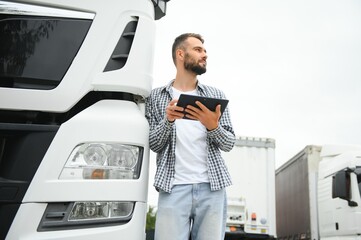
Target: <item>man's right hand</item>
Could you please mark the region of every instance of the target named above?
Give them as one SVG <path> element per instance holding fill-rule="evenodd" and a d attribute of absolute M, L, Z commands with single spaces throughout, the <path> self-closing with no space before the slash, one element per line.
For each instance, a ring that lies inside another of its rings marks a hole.
<path fill-rule="evenodd" d="M 177 119 L 182 119 L 184 116 L 184 112 L 183 114 L 184 108 L 176 105 L 178 100 L 179 99 L 173 99 L 173 100 L 169 102 L 168 106 L 166 108 L 166 115 L 167 119 L 169 122 L 173 122 Z"/>

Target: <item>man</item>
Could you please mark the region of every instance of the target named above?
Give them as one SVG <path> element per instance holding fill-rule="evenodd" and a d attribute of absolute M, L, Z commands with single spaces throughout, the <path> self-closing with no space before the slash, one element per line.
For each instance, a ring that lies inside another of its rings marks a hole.
<path fill-rule="evenodd" d="M 191 234 L 192 240 L 220 240 L 224 238 L 226 215 L 226 195 L 225 188 L 231 184 L 230 176 L 224 161 L 221 156 L 220 151 L 231 151 L 235 142 L 235 137 L 227 107 L 222 115 L 219 104 L 214 112 L 209 110 L 201 102 L 196 102 L 199 108 L 188 105 L 185 109 L 177 105 L 178 96 L 182 93 L 218 98 L 225 98 L 224 93 L 216 88 L 204 85 L 197 80 L 197 76 L 206 72 L 207 56 L 206 50 L 203 45 L 204 41 L 200 34 L 187 33 L 181 35 L 175 39 L 172 49 L 173 60 L 177 70 L 175 79 L 163 87 L 153 89 L 146 102 L 146 116 L 150 125 L 150 149 L 157 153 L 157 167 L 154 186 L 159 192 L 158 207 L 156 221 L 155 240 L 187 240 Z M 189 119 L 184 119 L 183 109 Z"/>

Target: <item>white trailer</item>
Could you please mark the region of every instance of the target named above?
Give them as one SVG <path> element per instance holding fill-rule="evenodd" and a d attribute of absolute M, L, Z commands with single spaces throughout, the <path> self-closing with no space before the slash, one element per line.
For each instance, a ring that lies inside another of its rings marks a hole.
<path fill-rule="evenodd" d="M 346 239 L 359 240 L 361 235 L 361 146 L 352 146 L 330 145 L 321 146 L 309 145 L 280 167 L 276 172 L 277 233 L 280 240 L 293 239 L 297 240 L 302 239 L 316 240 L 321 239 Z"/>
<path fill-rule="evenodd" d="M 232 177 L 233 185 L 227 188 L 228 205 L 226 239 L 274 239 L 276 235 L 275 202 L 275 140 L 268 138 L 238 137 L 234 148 L 229 152 L 222 152 L 222 154 Z"/>
<path fill-rule="evenodd" d="M 0 239 L 13 240 L 24 239 L 62 239 L 66 240 L 119 239 L 144 240 L 147 202 L 149 149 L 148 144 L 148 123 L 145 117 L 145 99 L 151 91 L 155 34 L 155 20 L 165 15 L 166 0 L 22 0 L 12 1 L 0 1 L 0 218 Z"/>

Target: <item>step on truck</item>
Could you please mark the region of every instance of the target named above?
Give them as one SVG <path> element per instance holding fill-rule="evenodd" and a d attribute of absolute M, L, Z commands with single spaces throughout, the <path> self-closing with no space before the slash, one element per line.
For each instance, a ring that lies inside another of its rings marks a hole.
<path fill-rule="evenodd" d="M 229 152 L 221 152 L 232 178 L 233 184 L 227 188 L 227 203 L 226 240 L 253 239 L 275 239 L 276 235 L 275 194 L 275 140 L 270 138 L 262 138 L 239 136 L 236 141 L 234 148 Z"/>
<path fill-rule="evenodd" d="M 353 145 L 308 145 L 292 158 L 277 169 L 276 174 L 276 191 L 277 227 L 278 239 L 283 240 L 293 239 L 296 240 L 302 239 L 309 240 L 330 240 L 338 239 L 359 240 L 361 237 L 361 146 Z"/>
<path fill-rule="evenodd" d="M 151 89 L 155 35 L 155 21 L 165 15 L 167 0 L 30 0 L 4 1 L 0 0 L 0 221 L 0 239 L 12 240 L 23 239 L 65 239 L 69 240 L 116 239 L 145 240 L 145 219 L 147 207 L 148 169 L 149 152 L 148 141 L 148 124 L 145 118 L 144 101 Z"/>

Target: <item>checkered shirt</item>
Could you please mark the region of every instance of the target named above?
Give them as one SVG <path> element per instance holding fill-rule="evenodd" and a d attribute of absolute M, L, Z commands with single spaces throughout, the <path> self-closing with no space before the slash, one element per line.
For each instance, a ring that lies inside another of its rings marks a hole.
<path fill-rule="evenodd" d="M 149 142 L 151 150 L 157 153 L 156 163 L 157 167 L 155 177 L 154 186 L 157 190 L 161 190 L 170 193 L 173 185 L 175 170 L 176 127 L 174 123 L 169 122 L 166 117 L 166 107 L 172 98 L 172 88 L 173 80 L 165 86 L 157 88 L 152 90 L 150 95 L 146 100 L 146 117 L 150 126 Z M 206 137 L 208 153 L 207 158 L 208 174 L 211 190 L 214 191 L 224 188 L 232 184 L 231 178 L 224 161 L 219 150 L 225 151 L 229 151 L 233 148 L 235 141 L 235 136 L 231 122 L 228 106 L 222 115 L 219 125 L 216 129 L 207 132 L 207 137 Z M 219 98 L 225 98 L 224 92 L 216 88 L 201 84 L 198 81 L 197 88 L 197 93 L 201 96 Z"/>

